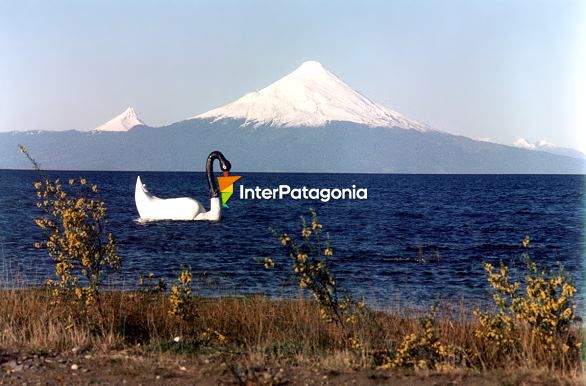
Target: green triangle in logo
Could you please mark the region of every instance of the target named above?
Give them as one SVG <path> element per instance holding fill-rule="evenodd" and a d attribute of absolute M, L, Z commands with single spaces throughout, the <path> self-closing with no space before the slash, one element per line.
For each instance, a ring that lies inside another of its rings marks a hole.
<path fill-rule="evenodd" d="M 223 206 L 223 207 L 228 208 L 228 207 L 227 203 L 230 198 L 233 194 L 233 192 L 222 192 L 221 194 L 221 198 Z"/>

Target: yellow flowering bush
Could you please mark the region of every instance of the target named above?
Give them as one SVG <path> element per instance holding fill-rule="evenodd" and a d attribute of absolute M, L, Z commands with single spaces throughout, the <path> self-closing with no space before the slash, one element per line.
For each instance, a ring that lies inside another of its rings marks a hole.
<path fill-rule="evenodd" d="M 508 267 L 502 265 L 497 272 L 491 264 L 485 263 L 484 268 L 488 275 L 487 279 L 491 285 L 493 290 L 491 294 L 491 298 L 496 308 L 495 312 L 482 312 L 478 309 L 474 310 L 474 315 L 478 318 L 479 328 L 474 333 L 476 337 L 480 338 L 490 343 L 496 351 L 502 354 L 506 354 L 515 350 L 515 346 L 519 335 L 514 334 L 514 321 L 510 311 L 512 306 L 512 299 L 516 298 L 518 292 L 520 287 L 521 282 L 511 282 Z"/>
<path fill-rule="evenodd" d="M 99 291 L 106 273 L 119 270 L 121 258 L 117 253 L 117 246 L 112 234 L 107 232 L 106 206 L 104 201 L 99 198 L 97 186 L 88 183 L 84 177 L 78 180 L 70 179 L 66 185 L 58 179 L 53 180 L 41 173 L 39 165 L 29 154 L 25 147 L 20 148 L 41 175 L 41 181 L 35 183 L 37 206 L 43 214 L 34 220 L 36 224 L 45 233 L 45 240 L 35 243 L 35 248 L 45 248 L 54 262 L 57 280 L 48 280 L 47 284 L 52 288 L 56 303 L 65 299 L 87 306 L 94 304 L 98 299 Z"/>
<path fill-rule="evenodd" d="M 494 347 L 495 351 L 504 354 L 512 352 L 514 350 L 517 339 L 513 334 L 513 321 L 510 315 L 505 311 L 499 310 L 495 313 L 487 312 L 482 312 L 478 309 L 473 311 L 478 320 L 479 326 L 474 332 L 475 336 L 488 342 Z"/>
<path fill-rule="evenodd" d="M 484 264 L 484 268 L 487 273 L 487 279 L 492 288 L 492 298 L 496 308 L 496 313 L 475 311 L 480 326 L 475 332 L 476 336 L 487 340 L 496 345 L 500 352 L 511 352 L 518 343 L 519 334 L 515 333 L 515 327 L 519 322 L 529 328 L 537 343 L 547 352 L 554 354 L 571 352 L 578 354 L 582 345 L 570 330 L 572 325 L 576 320 L 575 307 L 573 298 L 577 290 L 570 277 L 566 276 L 561 264 L 556 272 L 543 268 L 538 268 L 525 252 L 526 273 L 522 280 L 512 280 L 508 267 L 501 265 L 500 269 L 496 269 L 489 263 Z M 524 238 L 523 243 L 524 248 L 529 248 L 529 238 Z"/>
<path fill-rule="evenodd" d="M 301 218 L 302 224 L 299 238 L 293 238 L 287 233 L 281 233 L 275 232 L 290 261 L 294 276 L 300 287 L 308 290 L 314 297 L 320 307 L 320 314 L 324 320 L 337 323 L 344 327 L 348 323 L 354 323 L 357 311 L 364 309 L 364 304 L 355 302 L 348 296 L 341 296 L 338 291 L 335 278 L 330 269 L 332 262 L 333 250 L 329 242 L 322 235 L 323 226 L 319 221 L 317 214 L 314 210 L 310 210 L 311 218 L 310 223 L 303 215 Z M 271 258 L 261 260 L 266 268 L 271 268 L 276 265 Z"/>
<path fill-rule="evenodd" d="M 177 279 L 177 283 L 171 287 L 171 292 L 168 299 L 169 303 L 169 308 L 168 312 L 170 316 L 176 316 L 186 319 L 191 315 L 190 311 L 192 300 L 192 292 L 191 288 L 192 278 L 191 268 L 185 268 L 179 275 Z"/>
<path fill-rule="evenodd" d="M 513 300 L 513 310 L 517 318 L 527 323 L 539 339 L 545 349 L 552 352 L 559 351 L 578 350 L 582 344 L 574 339 L 573 335 L 569 334 L 571 326 L 576 319 L 575 308 L 573 298 L 577 291 L 571 279 L 566 276 L 561 265 L 556 273 L 545 269 L 538 269 L 535 263 L 528 259 L 527 266 L 529 273 L 525 276 L 526 288 L 524 296 Z M 562 346 L 558 347 L 555 343 L 562 339 Z"/>
<path fill-rule="evenodd" d="M 453 349 L 441 342 L 438 333 L 438 329 L 435 322 L 436 318 L 437 304 L 433 304 L 430 312 L 426 317 L 421 320 L 423 331 L 422 335 L 413 333 L 405 336 L 400 346 L 395 353 L 394 357 L 388 361 L 384 368 L 405 368 L 428 369 L 435 369 L 446 362 L 451 356 Z"/>

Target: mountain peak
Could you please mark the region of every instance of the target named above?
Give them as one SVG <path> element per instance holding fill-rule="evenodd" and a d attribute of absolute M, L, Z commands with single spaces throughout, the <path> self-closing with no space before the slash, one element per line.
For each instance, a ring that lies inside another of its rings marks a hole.
<path fill-rule="evenodd" d="M 125 111 L 113 118 L 111 120 L 93 130 L 96 131 L 128 131 L 133 127 L 139 125 L 145 125 L 138 117 L 133 107 L 129 107 Z"/>
<path fill-rule="evenodd" d="M 322 76 L 325 74 L 331 74 L 320 62 L 316 61 L 306 61 L 300 65 L 297 69 L 293 71 L 290 75 L 293 75 L 305 77 L 317 77 Z"/>
<path fill-rule="evenodd" d="M 407 118 L 396 112 L 377 104 L 353 89 L 317 61 L 306 61 L 292 72 L 263 89 L 249 93 L 232 103 L 193 117 L 192 119 L 209 119 L 216 121 L 227 119 L 245 120 L 243 125 L 269 125 L 281 127 L 310 126 L 322 126 L 335 121 L 346 121 L 376 127 L 396 127 L 424 131 L 428 130 L 426 126 Z"/>

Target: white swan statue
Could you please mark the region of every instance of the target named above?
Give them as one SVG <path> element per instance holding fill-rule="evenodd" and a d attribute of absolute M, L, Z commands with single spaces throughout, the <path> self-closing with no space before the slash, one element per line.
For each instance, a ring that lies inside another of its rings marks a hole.
<path fill-rule="evenodd" d="M 159 198 L 149 193 L 146 187 L 142 182 L 140 176 L 137 177 L 135 192 L 135 202 L 141 221 L 173 220 L 194 221 L 204 220 L 211 221 L 219 221 L 221 217 L 221 206 L 218 184 L 213 172 L 213 164 L 216 159 L 220 161 L 220 166 L 225 175 L 227 176 L 232 166 L 220 151 L 213 151 L 208 157 L 206 163 L 206 169 L 208 184 L 210 191 L 210 210 L 206 211 L 204 207 L 197 201 L 188 197 L 165 199 Z"/>

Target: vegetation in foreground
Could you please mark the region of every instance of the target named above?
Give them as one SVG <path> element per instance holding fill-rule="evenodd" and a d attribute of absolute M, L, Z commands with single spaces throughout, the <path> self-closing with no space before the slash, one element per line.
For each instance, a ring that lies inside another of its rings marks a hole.
<path fill-rule="evenodd" d="M 55 265 L 56 280 L 49 280 L 47 289 L 3 290 L 0 299 L 0 347 L 36 352 L 106 352 L 131 348 L 147 355 L 176 355 L 189 357 L 218 354 L 239 358 L 255 358 L 295 366 L 336 365 L 348 369 L 391 369 L 450 372 L 458 371 L 531 370 L 570 380 L 582 377 L 581 346 L 583 332 L 578 328 L 573 299 L 577 289 L 561 267 L 556 272 L 540 268 L 525 254 L 526 270 L 512 274 L 507 266 L 485 265 L 493 306 L 485 310 L 461 308 L 455 310 L 435 304 L 427 314 L 372 310 L 348 296 L 338 287 L 331 269 L 334 252 L 314 211 L 308 221 L 303 217 L 300 233 L 274 232 L 284 250 L 284 258 L 258 258 L 265 269 L 272 269 L 278 264 L 286 264 L 300 287 L 313 296 L 312 300 L 271 300 L 262 297 L 207 299 L 193 295 L 191 270 L 185 268 L 167 293 L 167 283 L 150 274 L 141 278 L 139 290 L 131 292 L 102 292 L 101 284 L 108 273 L 117 270 L 122 262 L 117 254 L 114 236 L 106 232 L 106 207 L 97 195 L 97 188 L 83 179 L 64 185 L 43 176 L 43 180 L 35 185 L 42 216 L 35 221 L 46 236 L 36 247 L 46 248 Z M 525 239 L 522 246 L 529 248 L 529 240 Z"/>
<path fill-rule="evenodd" d="M 167 358 L 182 358 L 188 361 L 211 361 L 217 367 L 223 364 L 227 379 L 239 382 L 234 372 L 252 372 L 259 368 L 276 370 L 280 368 L 323 369 L 340 372 L 355 372 L 374 371 L 378 378 L 398 374 L 478 374 L 531 374 L 546 379 L 543 384 L 581 383 L 582 374 L 580 358 L 572 353 L 554 355 L 535 340 L 535 336 L 530 327 L 518 324 L 513 336 L 518 343 L 514 350 L 504 354 L 493 342 L 477 335 L 480 324 L 463 309 L 439 308 L 433 320 L 427 315 L 405 314 L 399 311 L 371 312 L 352 326 L 352 335 L 361 339 L 359 348 L 350 340 L 345 329 L 324 319 L 317 302 L 306 300 L 272 300 L 262 297 L 212 299 L 192 297 L 191 310 L 182 317 L 168 317 L 172 307 L 167 294 L 142 292 L 105 292 L 101 294 L 102 310 L 101 315 L 77 314 L 66 308 L 51 305 L 52 293 L 47 290 L 3 290 L 0 295 L 0 345 L 5 353 L 16 352 L 48 356 L 52 353 L 73 353 L 96 356 L 123 353 L 163 362 Z M 420 366 L 413 370 L 414 366 L 396 366 L 398 361 L 430 361 L 436 357 L 435 366 Z M 443 360 L 437 343 L 459 349 Z M 579 331 L 571 330 L 572 336 L 579 337 Z M 125 366 L 132 366 L 134 362 L 127 360 Z M 70 363 L 81 363 L 73 358 Z"/>

